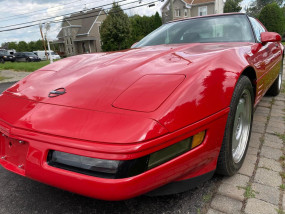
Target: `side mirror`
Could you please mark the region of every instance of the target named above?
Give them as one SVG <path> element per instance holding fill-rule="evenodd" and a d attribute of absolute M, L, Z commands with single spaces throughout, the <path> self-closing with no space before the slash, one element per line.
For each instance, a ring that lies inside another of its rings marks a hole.
<path fill-rule="evenodd" d="M 281 37 L 278 33 L 272 32 L 262 32 L 261 35 L 261 41 L 262 43 L 271 42 L 277 42 L 281 41 Z"/>

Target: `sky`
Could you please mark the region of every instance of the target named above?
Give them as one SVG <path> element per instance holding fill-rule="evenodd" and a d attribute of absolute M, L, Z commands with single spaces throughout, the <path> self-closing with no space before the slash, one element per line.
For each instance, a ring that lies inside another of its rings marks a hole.
<path fill-rule="evenodd" d="M 0 45 L 5 42 L 31 41 L 35 41 L 41 38 L 39 27 L 38 24 L 48 22 L 42 19 L 53 17 L 49 21 L 59 21 L 59 23 L 52 23 L 51 28 L 48 33 L 48 38 L 51 40 L 55 40 L 57 35 L 60 30 L 60 21 L 63 18 L 63 15 L 82 10 L 86 8 L 88 9 L 105 5 L 103 9 L 109 9 L 113 0 L 0 0 L 0 31 L 12 28 L 20 27 L 25 25 L 34 24 L 38 25 L 32 27 L 16 30 L 5 32 L 0 32 Z M 136 14 L 150 16 L 160 11 L 160 9 L 164 2 L 158 0 L 115 0 L 117 2 L 119 1 L 123 8 L 127 14 L 131 16 Z M 148 5 L 130 9 L 128 8 L 155 2 L 155 6 L 149 7 Z M 243 0 L 242 5 L 244 9 L 252 0 Z M 21 24 L 26 23 L 28 24 Z"/>

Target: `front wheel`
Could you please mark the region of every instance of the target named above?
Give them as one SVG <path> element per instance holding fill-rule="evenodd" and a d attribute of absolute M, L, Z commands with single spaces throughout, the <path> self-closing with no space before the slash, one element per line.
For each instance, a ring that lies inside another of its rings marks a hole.
<path fill-rule="evenodd" d="M 240 169 L 245 158 L 250 138 L 252 124 L 253 114 L 253 100 L 254 102 L 253 88 L 251 82 L 247 76 L 241 76 L 236 85 L 231 102 L 230 107 L 230 111 L 228 117 L 222 145 L 218 159 L 217 168 L 217 173 L 229 176 L 233 175 Z"/>
<path fill-rule="evenodd" d="M 0 58 L 0 63 L 4 64 L 5 62 L 3 58 Z"/>

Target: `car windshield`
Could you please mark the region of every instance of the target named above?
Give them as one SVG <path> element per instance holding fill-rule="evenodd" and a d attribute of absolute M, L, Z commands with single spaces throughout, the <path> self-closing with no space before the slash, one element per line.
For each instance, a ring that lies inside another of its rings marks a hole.
<path fill-rule="evenodd" d="M 36 56 L 34 53 L 30 52 L 24 52 L 25 55 L 30 56 Z"/>
<path fill-rule="evenodd" d="M 144 38 L 132 47 L 136 48 L 139 47 L 156 45 L 167 44 L 192 43 L 202 43 L 225 42 L 255 42 L 254 37 L 248 20 L 245 15 L 227 15 L 223 16 L 204 17 L 173 22 L 163 25 L 159 28 Z"/>
<path fill-rule="evenodd" d="M 8 51 L 4 50 L 0 50 L 0 54 L 8 55 Z"/>

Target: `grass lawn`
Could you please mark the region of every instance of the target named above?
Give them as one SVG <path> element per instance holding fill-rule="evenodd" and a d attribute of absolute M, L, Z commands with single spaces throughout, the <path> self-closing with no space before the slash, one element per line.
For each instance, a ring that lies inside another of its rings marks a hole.
<path fill-rule="evenodd" d="M 4 77 L 0 76 L 0 81 L 2 81 L 6 79 L 10 79 L 12 77 Z"/>
<path fill-rule="evenodd" d="M 48 62 L 50 61 L 43 61 L 39 62 L 13 62 L 15 63 L 9 62 L 5 62 L 4 64 L 0 64 L 0 70 L 8 70 L 21 71 L 32 72 L 50 63 Z"/>

